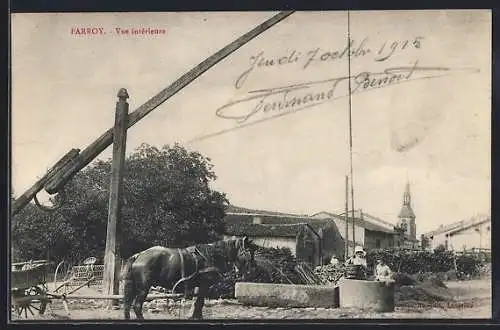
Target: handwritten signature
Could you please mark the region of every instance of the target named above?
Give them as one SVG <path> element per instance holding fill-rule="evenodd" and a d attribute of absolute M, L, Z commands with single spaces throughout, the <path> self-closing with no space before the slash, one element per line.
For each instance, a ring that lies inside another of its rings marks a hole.
<path fill-rule="evenodd" d="M 323 80 L 309 81 L 291 85 L 255 90 L 251 91 L 242 98 L 229 102 L 216 110 L 216 115 L 221 118 L 235 121 L 239 124 L 243 124 L 260 114 L 268 119 L 315 106 L 344 97 L 349 96 L 349 86 L 351 95 L 377 89 L 385 88 L 407 82 L 448 76 L 458 71 L 463 71 L 471 73 L 478 73 L 479 69 L 465 68 L 456 68 L 421 66 L 420 67 L 417 60 L 412 66 L 390 67 L 381 72 L 372 72 L 366 71 L 350 76 L 341 76 Z M 345 91 L 338 92 L 341 85 Z M 253 103 L 250 107 L 242 106 Z"/>

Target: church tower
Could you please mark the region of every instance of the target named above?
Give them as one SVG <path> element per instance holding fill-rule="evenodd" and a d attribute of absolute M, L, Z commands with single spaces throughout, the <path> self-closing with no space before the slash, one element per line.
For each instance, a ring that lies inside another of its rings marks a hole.
<path fill-rule="evenodd" d="M 416 230 L 415 215 L 411 205 L 411 201 L 410 186 L 409 182 L 407 182 L 405 191 L 403 197 L 403 204 L 400 212 L 398 216 L 399 220 L 398 221 L 398 226 L 404 228 L 405 228 L 405 233 L 407 237 L 414 241 L 416 240 Z"/>

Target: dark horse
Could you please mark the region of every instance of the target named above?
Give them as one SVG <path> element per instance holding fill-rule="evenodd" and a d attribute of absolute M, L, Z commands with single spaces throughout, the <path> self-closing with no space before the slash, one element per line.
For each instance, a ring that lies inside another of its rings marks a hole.
<path fill-rule="evenodd" d="M 130 310 L 133 304 L 134 311 L 138 319 L 144 319 L 142 311 L 143 304 L 152 286 L 159 286 L 175 292 L 182 288 L 186 293 L 188 289 L 199 288 L 193 306 L 193 313 L 190 319 L 202 319 L 202 313 L 205 297 L 210 287 L 218 280 L 221 273 L 226 272 L 232 265 L 238 271 L 245 268 L 253 257 L 253 253 L 250 249 L 251 244 L 247 238 L 233 238 L 229 240 L 218 241 L 211 244 L 200 244 L 180 249 L 155 246 L 134 255 L 127 260 L 122 269 L 122 278 L 124 286 L 124 315 L 126 320 L 130 319 Z"/>

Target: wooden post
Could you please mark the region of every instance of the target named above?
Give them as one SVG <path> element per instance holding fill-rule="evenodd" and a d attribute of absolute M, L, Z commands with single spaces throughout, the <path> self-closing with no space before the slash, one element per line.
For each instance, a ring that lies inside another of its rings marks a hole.
<path fill-rule="evenodd" d="M 363 231 L 363 236 L 362 243 L 363 245 L 361 246 L 365 247 L 366 237 L 366 233 L 365 226 L 364 217 L 362 209 L 359 210 L 360 214 L 360 220 Z"/>
<path fill-rule="evenodd" d="M 346 176 L 345 184 L 346 182 L 345 191 L 346 195 L 345 202 L 345 246 L 344 261 L 347 261 L 349 255 L 348 250 L 349 245 L 348 240 L 349 240 L 348 233 L 348 199 L 348 190 L 349 192 L 348 183 L 348 176 Z"/>
<path fill-rule="evenodd" d="M 117 295 L 119 287 L 119 274 L 120 258 L 118 237 L 120 232 L 120 217 L 121 195 L 121 190 L 125 157 L 127 128 L 128 122 L 128 104 L 126 100 L 128 96 L 127 90 L 122 88 L 118 93 L 119 100 L 116 105 L 115 123 L 113 135 L 113 152 L 109 202 L 107 232 L 104 262 L 103 285 L 103 295 Z M 118 300 L 110 300 L 110 306 L 118 304 Z"/>

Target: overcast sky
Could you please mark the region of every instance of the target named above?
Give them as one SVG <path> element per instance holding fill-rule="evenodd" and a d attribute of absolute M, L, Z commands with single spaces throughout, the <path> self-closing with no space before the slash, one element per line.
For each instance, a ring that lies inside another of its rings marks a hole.
<path fill-rule="evenodd" d="M 394 223 L 400 208 L 406 179 L 410 180 L 418 234 L 490 210 L 491 14 L 487 11 L 417 11 L 413 12 L 350 12 L 350 31 L 354 53 L 351 61 L 352 89 L 353 154 L 355 207 Z M 349 171 L 349 104 L 347 80 L 334 80 L 349 75 L 348 57 L 341 53 L 347 47 L 348 17 L 346 12 L 297 12 L 262 34 L 222 61 L 129 130 L 127 146 L 128 153 L 143 142 L 158 146 L 178 142 L 211 158 L 218 178 L 213 187 L 226 193 L 231 203 L 242 207 L 311 214 L 324 210 L 341 212 L 344 207 L 344 180 Z M 128 90 L 131 111 L 207 57 L 276 13 L 272 12 L 224 13 L 15 14 L 12 20 L 12 164 L 14 192 L 19 195 L 71 148 L 84 148 L 113 124 L 117 90 L 122 87 Z M 116 35 L 116 28 L 143 28 L 166 29 L 162 35 Z M 264 96 L 254 91 L 297 84 L 304 88 Z M 106 35 L 71 35 L 71 28 L 101 27 Z M 364 85 L 365 78 L 389 78 L 396 75 L 400 78 L 377 88 Z M 277 65 L 250 68 L 255 58 L 274 59 Z M 306 107 L 277 107 L 296 98 L 307 99 Z M 107 158 L 112 154 L 109 147 L 100 157 Z M 322 93 L 322 102 L 310 101 Z"/>

